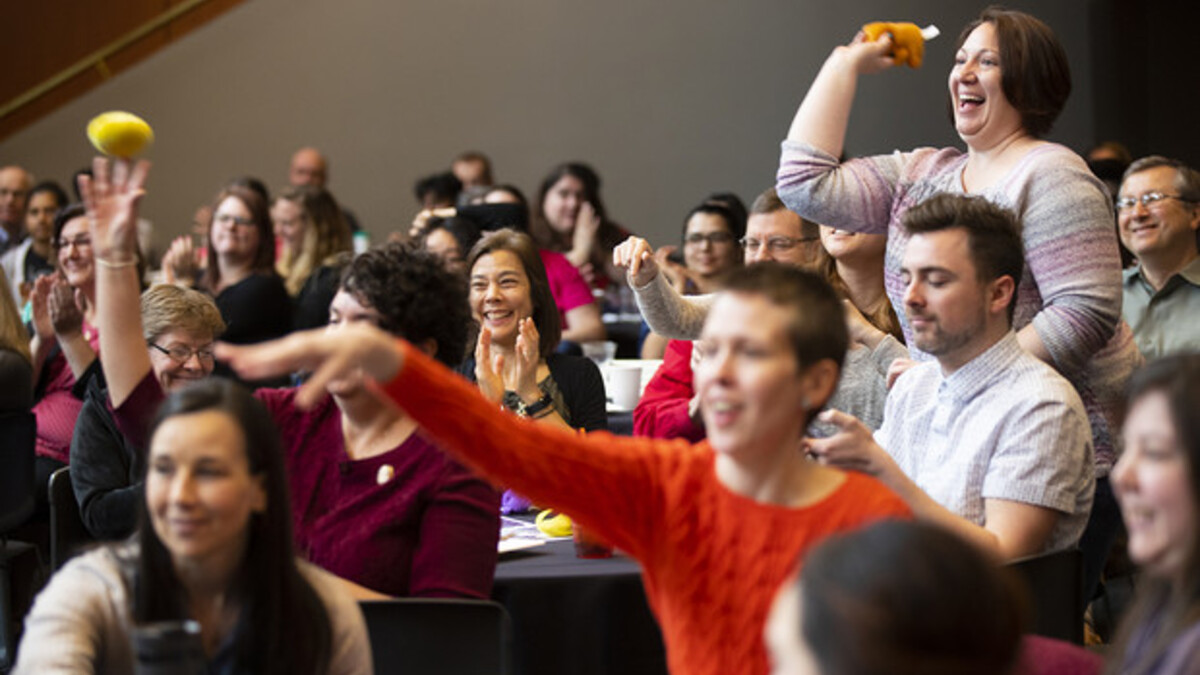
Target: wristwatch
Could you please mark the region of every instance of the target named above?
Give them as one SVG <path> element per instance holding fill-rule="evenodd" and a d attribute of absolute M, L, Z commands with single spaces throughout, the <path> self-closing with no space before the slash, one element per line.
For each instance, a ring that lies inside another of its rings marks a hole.
<path fill-rule="evenodd" d="M 518 415 L 526 417 L 533 417 L 552 406 L 553 400 L 550 394 L 546 393 L 532 404 L 527 404 L 519 398 L 513 410 Z"/>

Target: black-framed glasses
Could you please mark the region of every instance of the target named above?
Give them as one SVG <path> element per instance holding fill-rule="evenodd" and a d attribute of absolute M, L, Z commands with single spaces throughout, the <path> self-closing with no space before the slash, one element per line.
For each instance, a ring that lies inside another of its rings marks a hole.
<path fill-rule="evenodd" d="M 734 241 L 733 235 L 728 232 L 721 232 L 702 233 L 693 233 L 686 236 L 684 240 L 685 244 L 690 245 L 702 245 L 706 242 L 712 245 L 727 244 Z"/>
<path fill-rule="evenodd" d="M 772 252 L 777 253 L 781 253 L 789 251 L 799 244 L 818 241 L 820 237 L 803 237 L 797 238 L 781 236 L 771 236 L 764 242 L 758 239 L 749 237 L 743 237 L 739 242 L 747 251 L 753 253 L 760 249 L 765 243 L 766 247 Z"/>
<path fill-rule="evenodd" d="M 1173 195 L 1164 193 L 1157 191 L 1152 191 L 1143 194 L 1137 197 L 1128 196 L 1119 198 L 1116 202 L 1116 206 L 1119 211 L 1124 211 L 1132 209 L 1140 202 L 1144 207 L 1149 208 L 1153 205 L 1167 199 L 1176 199 L 1190 203 L 1190 200 L 1185 199 L 1179 195 Z"/>
<path fill-rule="evenodd" d="M 190 360 L 194 354 L 201 363 L 211 363 L 215 362 L 215 354 L 211 346 L 195 350 L 179 345 L 166 348 L 154 343 L 149 343 L 149 346 L 157 350 L 167 356 L 173 361 L 178 364 L 183 364 Z"/>

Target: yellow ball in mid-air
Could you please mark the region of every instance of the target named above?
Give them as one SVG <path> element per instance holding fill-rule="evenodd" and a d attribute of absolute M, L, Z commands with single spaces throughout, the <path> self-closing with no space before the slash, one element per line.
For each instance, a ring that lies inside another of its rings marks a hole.
<path fill-rule="evenodd" d="M 126 159 L 131 158 L 139 154 L 152 142 L 154 137 L 152 129 L 146 121 L 134 114 L 123 111 L 109 111 L 96 116 L 87 124 L 87 136 L 95 148 L 104 155 Z"/>

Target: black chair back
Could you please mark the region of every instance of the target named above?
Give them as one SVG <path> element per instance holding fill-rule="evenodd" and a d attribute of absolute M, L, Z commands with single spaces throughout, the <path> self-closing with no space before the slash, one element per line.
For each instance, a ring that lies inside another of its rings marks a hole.
<path fill-rule="evenodd" d="M 1078 548 L 1073 548 L 1013 561 L 1008 565 L 1028 585 L 1034 614 L 1031 633 L 1042 636 L 1082 645 L 1085 604 L 1083 586 L 1082 553 Z"/>
<path fill-rule="evenodd" d="M 368 630 L 375 670 L 380 675 L 399 673 L 411 675 L 508 675 L 511 649 L 511 621 L 504 607 L 493 601 L 456 599 L 429 599 L 405 598 L 396 600 L 360 602 Z"/>
<path fill-rule="evenodd" d="M 54 471 L 49 480 L 50 524 L 50 554 L 52 571 L 56 571 L 86 545 L 95 542 L 82 520 L 70 478 L 69 467 L 64 467 Z"/>
<path fill-rule="evenodd" d="M 34 510 L 35 482 L 35 468 L 36 416 L 31 412 L 13 412 L 0 413 L 0 492 L 0 534 L 6 534 L 26 521 Z"/>

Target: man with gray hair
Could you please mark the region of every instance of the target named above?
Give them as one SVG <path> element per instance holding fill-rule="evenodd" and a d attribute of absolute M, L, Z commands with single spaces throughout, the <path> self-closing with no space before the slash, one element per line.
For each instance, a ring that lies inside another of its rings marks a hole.
<path fill-rule="evenodd" d="M 19 243 L 24 237 L 24 221 L 28 194 L 32 184 L 32 176 L 20 166 L 10 165 L 0 168 L 0 254 Z"/>
<path fill-rule="evenodd" d="M 1200 197 L 1200 173 L 1179 161 L 1159 156 L 1149 156 L 1136 161 L 1125 171 L 1117 201 L 1119 231 L 1122 242 L 1137 258 L 1138 264 L 1124 272 L 1123 317 L 1130 326 L 1139 349 L 1148 360 L 1172 353 L 1189 350 L 1200 350 Z"/>

